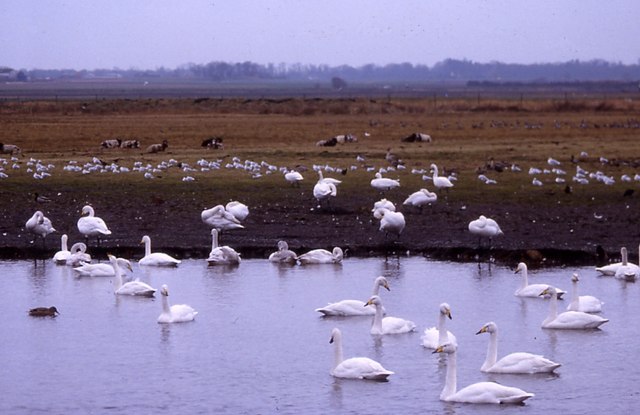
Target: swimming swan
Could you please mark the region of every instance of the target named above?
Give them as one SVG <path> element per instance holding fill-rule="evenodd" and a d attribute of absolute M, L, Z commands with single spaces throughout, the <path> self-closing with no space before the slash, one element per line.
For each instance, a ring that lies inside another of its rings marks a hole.
<path fill-rule="evenodd" d="M 80 233 L 84 235 L 87 241 L 89 237 L 96 236 L 99 244 L 101 234 L 102 235 L 110 235 L 112 232 L 108 228 L 104 220 L 99 217 L 96 217 L 94 210 L 90 205 L 85 205 L 82 209 L 81 213 L 82 217 L 77 222 L 77 227 Z"/>
<path fill-rule="evenodd" d="M 542 291 L 551 286 L 547 284 L 528 284 L 528 270 L 526 264 L 520 261 L 515 272 L 516 273 L 522 272 L 522 283 L 520 287 L 515 292 L 516 296 L 524 297 L 539 298 Z M 561 299 L 565 292 L 557 287 L 554 287 L 556 291 L 558 298 Z"/>
<path fill-rule="evenodd" d="M 68 248 L 67 241 L 68 243 L 68 237 L 66 233 L 61 236 L 61 249 L 54 254 L 53 260 L 56 264 L 60 265 L 64 265 L 71 254 Z"/>
<path fill-rule="evenodd" d="M 114 288 L 114 293 L 117 295 L 125 295 L 151 297 L 154 296 L 156 289 L 143 282 L 137 280 L 128 282 L 123 284 L 122 273 L 120 267 L 121 265 L 132 271 L 130 262 L 121 258 L 117 258 L 112 255 L 108 255 L 111 264 L 114 270 L 115 275 Z"/>
<path fill-rule="evenodd" d="M 370 307 L 365 307 L 366 303 L 360 300 L 344 300 L 334 303 L 329 303 L 327 306 L 314 310 L 321 313 L 325 316 L 354 316 L 375 315 L 375 309 Z M 380 276 L 375 279 L 373 289 L 372 295 L 379 295 L 380 286 L 390 291 L 389 285 L 385 277 Z"/>
<path fill-rule="evenodd" d="M 298 259 L 301 265 L 312 264 L 322 264 L 339 263 L 343 260 L 344 254 L 340 247 L 334 247 L 332 253 L 324 249 L 318 249 L 312 250 L 306 253 L 299 256 Z"/>
<path fill-rule="evenodd" d="M 629 281 L 635 281 L 640 274 L 640 268 L 638 265 L 628 262 L 628 256 L 626 247 L 621 247 L 621 253 L 622 261 L 620 265 L 615 272 L 615 277 L 621 279 Z"/>
<path fill-rule="evenodd" d="M 151 253 L 151 245 L 150 236 L 144 235 L 140 243 L 145 243 L 145 256 L 139 260 L 139 265 L 152 266 L 177 266 L 181 261 L 174 258 L 169 255 L 164 253 L 158 252 Z"/>
<path fill-rule="evenodd" d="M 169 293 L 167 284 L 161 286 L 162 302 L 162 306 L 163 310 L 157 320 L 158 323 L 176 323 L 193 321 L 198 313 L 190 305 L 180 304 L 169 306 L 168 297 Z"/>
<path fill-rule="evenodd" d="M 596 271 L 605 276 L 615 276 L 616 274 L 617 269 L 622 265 L 622 260 L 621 262 L 610 264 L 600 267 L 596 267 Z M 622 246 L 621 251 L 621 259 L 623 256 L 623 250 L 626 256 L 627 253 L 627 248 Z M 639 256 L 640 254 L 640 245 L 639 247 Z"/>
<path fill-rule="evenodd" d="M 331 371 L 331 375 L 338 378 L 361 379 L 384 381 L 395 372 L 387 370 L 378 362 L 366 357 L 354 357 L 345 360 L 343 356 L 342 339 L 341 331 L 337 328 L 333 328 L 330 343 L 334 344 L 334 365 Z"/>
<path fill-rule="evenodd" d="M 520 404 L 535 395 L 518 388 L 506 386 L 493 382 L 478 382 L 457 391 L 457 371 L 456 354 L 457 346 L 450 344 L 445 344 L 437 348 L 433 353 L 445 353 L 448 355 L 447 362 L 447 369 L 445 385 L 440 395 L 440 400 L 451 402 L 471 403 L 480 404 Z"/>
<path fill-rule="evenodd" d="M 475 334 L 489 333 L 490 335 L 486 358 L 481 368 L 481 372 L 494 373 L 528 374 L 552 372 L 562 365 L 552 361 L 542 356 L 525 352 L 517 352 L 509 354 L 497 361 L 497 334 L 498 330 L 497 325 L 493 322 L 488 322 Z"/>
<path fill-rule="evenodd" d="M 228 246 L 218 246 L 218 230 L 214 227 L 211 231 L 212 239 L 212 248 L 207 261 L 209 265 L 238 265 L 241 261 L 240 254 L 232 248 Z"/>
<path fill-rule="evenodd" d="M 80 242 L 73 244 L 70 250 L 70 254 L 66 261 L 66 265 L 73 267 L 77 267 L 82 263 L 86 263 L 91 262 L 92 258 L 86 251 L 87 247 L 85 243 Z"/>
<path fill-rule="evenodd" d="M 115 272 L 114 267 L 109 263 L 99 263 L 93 264 L 82 262 L 79 266 L 72 268 L 76 271 L 82 276 L 97 277 L 115 277 Z M 129 266 L 123 264 L 124 270 L 132 268 L 129 262 Z M 129 261 L 123 258 L 120 258 L 121 261 Z M 122 273 L 122 267 L 121 270 Z"/>
<path fill-rule="evenodd" d="M 446 329 L 446 318 L 452 319 L 451 309 L 448 303 L 443 303 L 439 305 L 438 322 L 438 327 L 432 327 L 425 329 L 422 337 L 421 338 L 423 347 L 431 349 L 437 349 L 438 346 L 448 343 L 450 343 L 457 346 L 457 340 L 454 334 Z"/>
<path fill-rule="evenodd" d="M 382 301 L 378 295 L 373 295 L 367 302 L 365 306 L 373 305 L 375 308 L 375 313 L 370 333 L 374 335 L 397 334 L 401 334 L 415 331 L 416 324 L 412 321 L 396 317 L 382 317 L 383 311 Z"/>
<path fill-rule="evenodd" d="M 293 251 L 289 250 L 288 243 L 282 240 L 277 243 L 278 251 L 271 253 L 268 259 L 271 262 L 276 263 L 295 264 L 297 261 L 297 254 Z"/>
<path fill-rule="evenodd" d="M 539 294 L 542 296 L 551 295 L 550 302 L 548 317 L 542 322 L 542 328 L 555 329 L 595 329 L 609 320 L 593 314 L 590 314 L 578 311 L 568 311 L 558 314 L 557 309 L 557 297 L 555 292 L 555 288 L 550 286 Z"/>
<path fill-rule="evenodd" d="M 578 291 L 578 284 L 579 278 L 577 273 L 573 273 L 572 278 L 572 292 L 571 303 L 567 307 L 567 311 L 580 311 L 588 313 L 598 313 L 602 311 L 602 306 L 604 303 L 597 298 L 593 296 L 587 295 L 583 296 L 579 296 Z"/>

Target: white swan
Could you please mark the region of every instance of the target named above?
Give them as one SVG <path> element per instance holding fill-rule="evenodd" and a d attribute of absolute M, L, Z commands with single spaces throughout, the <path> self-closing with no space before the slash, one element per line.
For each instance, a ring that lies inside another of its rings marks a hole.
<path fill-rule="evenodd" d="M 400 187 L 400 181 L 396 179 L 383 178 L 380 172 L 375 172 L 375 178 L 370 181 L 370 185 L 375 189 L 381 192 L 399 187 Z"/>
<path fill-rule="evenodd" d="M 375 315 L 375 309 L 370 307 L 366 307 L 366 302 L 359 300 L 348 299 L 333 303 L 330 303 L 326 306 L 314 310 L 321 313 L 325 316 L 354 316 Z M 375 279 L 373 288 L 372 295 L 379 295 L 380 286 L 390 291 L 389 285 L 385 277 L 380 276 Z"/>
<path fill-rule="evenodd" d="M 244 204 L 238 201 L 229 201 L 225 206 L 225 210 L 229 212 L 237 219 L 241 222 L 246 219 L 249 214 L 249 207 Z"/>
<path fill-rule="evenodd" d="M 82 276 L 97 277 L 111 277 L 115 276 L 115 271 L 113 266 L 109 263 L 101 263 L 91 264 L 83 262 L 78 266 L 73 268 L 76 271 Z M 127 269 L 131 268 L 131 264 L 128 265 L 130 266 L 122 265 Z M 129 261 L 121 257 L 120 260 L 125 261 Z"/>
<path fill-rule="evenodd" d="M 323 264 L 340 263 L 343 259 L 344 255 L 343 250 L 339 247 L 334 247 L 331 253 L 330 251 L 323 249 L 318 249 L 312 250 L 297 257 L 301 265 L 312 264 Z"/>
<path fill-rule="evenodd" d="M 333 376 L 339 378 L 378 380 L 386 380 L 391 375 L 395 373 L 387 370 L 378 362 L 366 357 L 354 357 L 345 360 L 343 356 L 342 339 L 341 331 L 337 328 L 333 328 L 330 343 L 334 344 L 334 365 L 330 373 Z"/>
<path fill-rule="evenodd" d="M 201 220 L 210 227 L 221 231 L 226 230 L 245 228 L 236 217 L 231 213 L 227 211 L 223 205 L 217 205 L 212 208 L 203 210 L 201 213 Z"/>
<path fill-rule="evenodd" d="M 491 243 L 492 238 L 496 236 L 503 235 L 503 233 L 496 221 L 490 218 L 485 217 L 484 215 L 480 215 L 478 219 L 471 221 L 468 226 L 468 230 L 473 234 L 478 236 L 479 242 L 482 237 L 490 238 L 489 239 Z"/>
<path fill-rule="evenodd" d="M 241 261 L 240 254 L 232 248 L 228 246 L 218 246 L 218 230 L 214 227 L 211 231 L 212 239 L 212 248 L 207 261 L 209 265 L 238 265 Z"/>
<path fill-rule="evenodd" d="M 291 184 L 293 186 L 297 186 L 301 185 L 299 183 L 303 180 L 303 176 L 299 172 L 294 170 L 289 170 L 291 171 L 288 171 L 284 174 L 285 180 Z"/>
<path fill-rule="evenodd" d="M 452 319 L 451 309 L 448 303 L 443 303 L 439 305 L 438 322 L 438 326 L 425 329 L 422 337 L 421 338 L 423 347 L 431 349 L 435 349 L 439 346 L 448 343 L 457 345 L 457 340 L 454 334 L 446 329 L 446 318 Z"/>
<path fill-rule="evenodd" d="M 635 281 L 640 274 L 640 268 L 638 265 L 628 262 L 628 255 L 626 247 L 621 247 L 621 255 L 622 261 L 620 265 L 615 272 L 615 277 L 621 279 L 629 281 Z"/>
<path fill-rule="evenodd" d="M 271 253 L 267 260 L 274 263 L 295 264 L 297 261 L 297 254 L 293 251 L 289 250 L 288 243 L 282 240 L 277 243 L 278 251 Z"/>
<path fill-rule="evenodd" d="M 590 314 L 578 311 L 568 311 L 558 314 L 557 309 L 557 302 L 556 289 L 550 286 L 539 294 L 542 296 L 550 295 L 550 300 L 549 313 L 546 319 L 542 323 L 542 328 L 555 329 L 595 329 L 609 320 L 593 314 Z"/>
<path fill-rule="evenodd" d="M 86 251 L 87 247 L 85 243 L 80 242 L 73 244 L 70 250 L 70 254 L 66 261 L 66 265 L 73 267 L 77 267 L 82 263 L 86 263 L 91 262 L 92 258 Z"/>
<path fill-rule="evenodd" d="M 622 260 L 621 262 L 610 264 L 600 267 L 596 267 L 596 271 L 605 276 L 615 276 L 616 274 L 617 269 L 622 265 Z M 622 246 L 621 251 L 621 259 L 623 256 L 623 251 L 627 254 L 627 248 Z M 639 247 L 639 257 L 640 255 L 640 245 Z"/>
<path fill-rule="evenodd" d="M 480 404 L 520 404 L 535 395 L 518 388 L 506 386 L 493 382 L 478 382 L 457 391 L 457 369 L 456 354 L 457 346 L 450 344 L 445 344 L 437 348 L 433 353 L 445 353 L 448 355 L 447 362 L 447 369 L 445 385 L 440 395 L 440 399 L 444 401 L 451 402 L 471 403 Z"/>
<path fill-rule="evenodd" d="M 333 178 L 329 177 L 325 178 L 321 170 L 317 170 L 319 177 L 318 183 L 319 182 L 321 182 L 330 183 L 336 186 L 340 185 L 342 182 L 343 181 Z"/>
<path fill-rule="evenodd" d="M 415 331 L 416 326 L 414 322 L 412 321 L 396 317 L 383 317 L 383 309 L 382 302 L 379 296 L 373 295 L 367 302 L 365 306 L 373 305 L 375 308 L 375 313 L 370 331 L 370 333 L 374 335 L 397 334 L 409 333 Z"/>
<path fill-rule="evenodd" d="M 71 254 L 68 248 L 67 241 L 68 243 L 68 237 L 66 233 L 61 236 L 61 249 L 54 254 L 53 259 L 54 262 L 59 265 L 64 265 Z"/>
<path fill-rule="evenodd" d="M 151 243 L 149 235 L 144 235 L 140 243 L 145 245 L 145 256 L 139 260 L 139 265 L 150 266 L 177 266 L 181 261 L 174 258 L 167 254 L 159 252 L 151 253 Z"/>
<path fill-rule="evenodd" d="M 481 372 L 494 373 L 528 374 L 552 372 L 562 365 L 552 361 L 540 355 L 524 352 L 517 352 L 509 354 L 497 361 L 497 334 L 498 330 L 497 325 L 493 322 L 488 322 L 475 334 L 490 333 L 490 338 L 485 361 L 481 367 Z"/>
<path fill-rule="evenodd" d="M 387 237 L 389 233 L 399 237 L 406 225 L 405 216 L 400 212 L 391 211 L 383 208 L 378 210 L 380 217 L 380 225 L 379 230 L 384 232 Z"/>
<path fill-rule="evenodd" d="M 26 222 L 25 226 L 26 230 L 27 230 L 35 235 L 43 237 L 43 245 L 47 235 L 56 231 L 52 224 L 51 220 L 45 216 L 42 211 L 36 211 L 30 219 Z"/>
<path fill-rule="evenodd" d="M 330 197 L 336 197 L 337 193 L 337 189 L 335 185 L 331 183 L 327 182 L 319 181 L 314 185 L 313 192 L 313 196 L 317 199 L 318 203 L 322 203 L 323 200 L 327 200 L 327 203 Z"/>
<path fill-rule="evenodd" d="M 158 323 L 176 323 L 193 321 L 198 313 L 191 306 L 184 304 L 178 304 L 169 306 L 168 297 L 169 293 L 167 284 L 161 286 L 162 302 L 162 311 L 157 320 Z"/>
<path fill-rule="evenodd" d="M 520 297 L 524 297 L 539 298 L 542 291 L 551 286 L 547 284 L 528 284 L 528 269 L 526 263 L 520 262 L 517 267 L 515 273 L 522 273 L 522 283 L 520 287 L 515 291 L 515 295 Z M 556 291 L 558 298 L 562 298 L 565 292 L 557 287 L 554 287 Z"/>
<path fill-rule="evenodd" d="M 447 192 L 449 188 L 453 187 L 453 183 L 447 178 L 442 176 L 438 176 L 438 168 L 436 164 L 431 164 L 432 178 L 433 184 L 439 191 L 446 188 Z"/>
<path fill-rule="evenodd" d="M 137 296 L 152 297 L 157 290 L 143 282 L 137 280 L 128 282 L 123 284 L 122 273 L 120 267 L 121 265 L 125 267 L 130 271 L 132 271 L 130 262 L 121 258 L 117 258 L 112 255 L 107 255 L 114 270 L 115 277 L 114 286 L 114 293 L 117 295 L 126 295 Z"/>
<path fill-rule="evenodd" d="M 403 205 L 408 205 L 418 207 L 422 211 L 423 206 L 431 204 L 437 202 L 437 194 L 426 189 L 424 188 L 411 194 L 407 198 L 403 203 Z"/>
<path fill-rule="evenodd" d="M 383 208 L 392 211 L 396 212 L 396 208 L 394 204 L 390 201 L 385 198 L 382 199 L 374 203 L 374 207 L 373 207 L 372 211 L 374 218 L 380 220 L 382 216 L 381 212 Z"/>
<path fill-rule="evenodd" d="M 80 233 L 84 235 L 87 241 L 89 237 L 96 236 L 99 243 L 101 235 L 110 235 L 112 232 L 108 228 L 104 220 L 99 217 L 96 217 L 94 210 L 90 205 L 85 205 L 82 209 L 81 213 L 82 217 L 77 222 L 77 227 Z"/>
<path fill-rule="evenodd" d="M 571 301 L 567 308 L 568 311 L 580 311 L 590 313 L 598 313 L 602 311 L 602 306 L 604 303 L 597 298 L 593 296 L 587 295 L 583 296 L 579 296 L 578 291 L 578 284 L 579 278 L 577 273 L 573 273 L 572 278 L 572 292 Z"/>

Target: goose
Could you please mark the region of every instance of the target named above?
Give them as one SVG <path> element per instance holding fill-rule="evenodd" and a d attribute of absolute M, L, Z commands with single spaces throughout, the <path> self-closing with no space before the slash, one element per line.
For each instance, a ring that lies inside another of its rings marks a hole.
<path fill-rule="evenodd" d="M 140 243 L 145 245 L 145 256 L 139 260 L 139 265 L 150 266 L 177 266 L 181 261 L 174 258 L 169 255 L 164 253 L 158 252 L 151 253 L 151 241 L 149 235 L 144 235 Z"/>
<path fill-rule="evenodd" d="M 344 255 L 343 250 L 339 247 L 334 247 L 331 253 L 330 251 L 323 249 L 315 249 L 308 252 L 299 256 L 298 255 L 298 260 L 301 265 L 314 264 L 322 264 L 341 263 L 343 259 Z"/>
<path fill-rule="evenodd" d="M 210 266 L 215 265 L 238 265 L 241 261 L 240 254 L 232 248 L 228 246 L 218 246 L 218 231 L 215 227 L 211 230 L 212 240 L 212 248 L 207 261 Z"/>
<path fill-rule="evenodd" d="M 201 213 L 201 220 L 210 227 L 218 230 L 219 231 L 245 228 L 236 217 L 231 213 L 227 211 L 223 205 L 217 205 L 212 208 L 203 210 Z"/>
<path fill-rule="evenodd" d="M 396 208 L 394 204 L 390 201 L 385 198 L 384 198 L 374 203 L 374 206 L 372 212 L 374 218 L 380 220 L 382 216 L 380 210 L 385 209 L 396 212 Z"/>
<path fill-rule="evenodd" d="M 225 210 L 231 213 L 237 220 L 241 222 L 246 219 L 249 214 L 249 207 L 244 204 L 238 201 L 229 201 L 225 206 Z"/>
<path fill-rule="evenodd" d="M 82 209 L 81 213 L 82 217 L 77 222 L 77 227 L 80 233 L 84 235 L 86 240 L 93 236 L 97 237 L 98 246 L 100 242 L 100 236 L 105 235 L 110 235 L 112 232 L 108 228 L 104 220 L 96 216 L 93 207 L 89 205 L 85 205 Z"/>
<path fill-rule="evenodd" d="M 55 306 L 51 306 L 53 307 L 39 307 L 33 308 L 29 310 L 29 314 L 30 316 L 39 317 L 54 317 L 59 314 L 60 314 Z"/>
<path fill-rule="evenodd" d="M 128 282 L 123 284 L 122 275 L 120 267 L 121 265 L 132 271 L 130 262 L 121 258 L 117 258 L 112 255 L 107 255 L 114 270 L 115 277 L 114 288 L 114 293 L 117 295 L 126 295 L 137 296 L 152 297 L 157 290 L 143 282 L 137 280 Z"/>
<path fill-rule="evenodd" d="M 328 203 L 330 197 L 336 197 L 337 193 L 337 189 L 335 185 L 331 183 L 326 182 L 322 182 L 318 181 L 314 186 L 313 191 L 313 195 L 320 205 L 325 199 Z"/>
<path fill-rule="evenodd" d="M 446 329 L 446 318 L 452 319 L 451 309 L 448 303 L 443 303 L 439 305 L 438 322 L 438 327 L 432 327 L 425 329 L 421 339 L 423 347 L 430 349 L 435 349 L 439 346 L 448 343 L 457 345 L 457 340 L 454 334 Z"/>
<path fill-rule="evenodd" d="M 45 239 L 47 235 L 56 231 L 52 224 L 51 220 L 45 216 L 44 216 L 43 212 L 38 210 L 33 215 L 25 224 L 25 229 L 37 236 L 41 236 L 43 241 L 43 247 L 45 244 Z"/>
<path fill-rule="evenodd" d="M 349 299 L 333 303 L 329 303 L 327 306 L 314 310 L 321 313 L 325 316 L 340 316 L 344 317 L 351 316 L 375 315 L 375 309 L 370 307 L 366 307 L 366 302 L 359 300 L 353 300 Z M 372 295 L 379 295 L 380 286 L 390 291 L 389 285 L 385 277 L 380 276 L 375 279 L 373 288 Z"/>
<path fill-rule="evenodd" d="M 416 326 L 414 322 L 412 321 L 396 317 L 382 317 L 383 311 L 382 301 L 379 296 L 374 295 L 366 302 L 365 306 L 373 305 L 375 308 L 375 313 L 370 331 L 370 333 L 374 335 L 397 334 L 409 333 L 415 331 Z"/>
<path fill-rule="evenodd" d="M 268 259 L 269 261 L 274 263 L 295 264 L 297 261 L 297 254 L 289 249 L 287 241 L 280 240 L 277 245 L 278 247 L 278 251 L 271 253 Z"/>
<path fill-rule="evenodd" d="M 552 372 L 562 365 L 552 361 L 540 355 L 524 352 L 518 352 L 512 353 L 503 357 L 497 361 L 497 338 L 498 328 L 495 322 L 488 322 L 475 334 L 489 333 L 490 335 L 486 358 L 481 368 L 481 372 L 492 373 L 527 374 L 542 373 Z"/>
<path fill-rule="evenodd" d="M 637 265 L 628 262 L 628 255 L 626 247 L 621 247 L 621 255 L 622 261 L 620 265 L 615 272 L 615 277 L 629 281 L 635 281 L 640 273 L 640 267 Z"/>
<path fill-rule="evenodd" d="M 291 171 L 288 171 L 284 174 L 285 180 L 291 184 L 292 186 L 296 186 L 298 187 L 300 186 L 300 182 L 303 180 L 303 176 L 299 172 L 294 170 L 289 170 Z"/>
<path fill-rule="evenodd" d="M 445 385 L 440 395 L 440 400 L 450 402 L 470 403 L 481 404 L 521 404 L 526 400 L 536 395 L 515 387 L 506 386 L 493 382 L 479 382 L 468 386 L 460 390 L 457 390 L 457 365 L 456 358 L 457 346 L 452 344 L 445 344 L 437 348 L 433 353 L 447 353 L 447 370 L 446 374 Z"/>
<path fill-rule="evenodd" d="M 600 267 L 596 267 L 596 271 L 605 276 L 615 276 L 618 268 L 622 265 L 622 260 L 621 262 L 610 264 Z M 628 255 L 627 247 L 621 247 L 621 259 L 626 255 Z M 640 255 L 640 245 L 639 247 L 639 257 Z M 628 258 L 627 261 L 628 263 Z"/>
<path fill-rule="evenodd" d="M 598 313 L 602 311 L 602 306 L 604 303 L 597 298 L 593 296 L 587 295 L 583 296 L 579 296 L 578 291 L 578 285 L 579 277 L 577 273 L 573 273 L 572 278 L 572 295 L 570 304 L 566 307 L 568 311 L 580 311 L 590 313 Z"/>
<path fill-rule="evenodd" d="M 64 265 L 71 254 L 68 248 L 67 241 L 68 243 L 68 237 L 66 233 L 61 236 L 61 249 L 54 254 L 53 259 L 54 262 L 59 265 Z"/>
<path fill-rule="evenodd" d="M 162 300 L 162 311 L 157 320 L 158 323 L 177 323 L 193 321 L 198 313 L 191 306 L 184 304 L 180 304 L 169 306 L 168 297 L 169 294 L 168 287 L 165 283 L 161 288 Z"/>
<path fill-rule="evenodd" d="M 389 233 L 393 234 L 398 238 L 406 226 L 406 222 L 403 214 L 400 212 L 391 211 L 383 208 L 378 211 L 380 218 L 380 225 L 379 230 L 384 232 L 386 237 Z"/>
<path fill-rule="evenodd" d="M 437 202 L 437 194 L 426 189 L 422 188 L 408 196 L 403 203 L 403 205 L 408 205 L 420 208 L 420 212 L 422 212 L 423 206 L 431 204 Z"/>
<path fill-rule="evenodd" d="M 578 311 L 568 311 L 558 314 L 557 309 L 557 297 L 555 287 L 550 286 L 540 293 L 540 296 L 550 296 L 550 300 L 549 313 L 546 319 L 542 323 L 542 328 L 553 329 L 595 329 L 609 320 L 593 314 L 590 314 Z"/>
<path fill-rule="evenodd" d="M 334 344 L 334 364 L 330 374 L 337 378 L 362 379 L 384 381 L 395 372 L 387 370 L 378 362 L 366 357 L 354 357 L 345 360 L 343 356 L 342 337 L 342 332 L 337 328 L 333 328 L 329 344 Z"/>
<path fill-rule="evenodd" d="M 473 234 L 478 236 L 479 246 L 482 237 L 490 238 L 489 239 L 491 245 L 492 238 L 496 236 L 503 235 L 503 233 L 496 221 L 490 218 L 485 217 L 484 215 L 480 215 L 478 219 L 471 221 L 468 226 L 469 231 Z"/>
<path fill-rule="evenodd" d="M 86 251 L 87 248 L 85 243 L 80 242 L 73 244 L 70 250 L 70 254 L 66 261 L 66 265 L 73 267 L 77 267 L 82 263 L 86 263 L 91 262 L 91 257 Z"/>
<path fill-rule="evenodd" d="M 440 191 L 445 188 L 448 191 L 449 188 L 453 187 L 453 183 L 446 177 L 442 176 L 438 176 L 438 168 L 436 164 L 431 164 L 432 178 L 433 183 L 436 188 Z"/>
<path fill-rule="evenodd" d="M 400 187 L 400 181 L 396 179 L 383 178 L 380 172 L 375 172 L 375 178 L 370 181 L 370 185 L 375 189 L 381 192 L 387 191 L 395 188 Z"/>
<path fill-rule="evenodd" d="M 551 286 L 547 284 L 528 284 L 528 269 L 525 263 L 520 262 L 517 267 L 515 273 L 519 273 L 522 272 L 522 283 L 520 287 L 515 291 L 515 295 L 520 297 L 524 297 L 539 298 L 541 292 L 546 288 Z M 561 299 L 565 292 L 557 287 L 554 287 L 556 292 L 559 299 Z"/>

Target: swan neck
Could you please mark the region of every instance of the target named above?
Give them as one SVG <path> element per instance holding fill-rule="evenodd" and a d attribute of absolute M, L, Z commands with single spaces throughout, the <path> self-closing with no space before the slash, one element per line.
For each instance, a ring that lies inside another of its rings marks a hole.
<path fill-rule="evenodd" d="M 114 261 L 113 265 L 115 277 L 114 280 L 114 291 L 118 291 L 122 286 L 123 282 L 120 268 L 116 261 Z"/>
<path fill-rule="evenodd" d="M 335 336 L 334 339 L 334 369 L 344 361 L 343 353 L 342 341 L 340 337 L 340 336 Z"/>
<path fill-rule="evenodd" d="M 449 397 L 456 393 L 457 387 L 457 371 L 456 352 L 448 354 L 447 361 L 447 369 L 445 381 L 445 385 L 440 395 L 440 399 L 445 400 Z"/>
<path fill-rule="evenodd" d="M 572 285 L 571 308 L 573 310 L 578 310 L 579 302 L 578 286 L 578 282 L 573 280 Z"/>
<path fill-rule="evenodd" d="M 151 253 L 151 244 L 149 239 L 145 239 L 145 256 L 149 256 Z"/>
<path fill-rule="evenodd" d="M 550 300 L 549 313 L 547 318 L 543 323 L 543 325 L 547 324 L 551 322 L 556 319 L 557 315 L 557 294 L 553 294 L 550 296 Z"/>
<path fill-rule="evenodd" d="M 68 251 L 68 243 L 67 245 L 68 238 L 66 234 L 61 237 L 61 250 L 64 251 Z"/>
<path fill-rule="evenodd" d="M 212 250 L 218 248 L 218 236 L 217 232 L 213 232 L 215 233 L 212 233 Z"/>
<path fill-rule="evenodd" d="M 482 369 L 488 369 L 494 365 L 497 361 L 497 353 L 498 349 L 497 340 L 497 333 L 493 332 L 494 333 L 490 333 L 490 338 L 487 350 L 487 354 L 485 362 Z"/>
<path fill-rule="evenodd" d="M 374 305 L 375 309 L 375 313 L 371 330 L 372 335 L 373 334 L 382 334 L 382 307 L 377 306 L 379 305 Z"/>
<path fill-rule="evenodd" d="M 439 313 L 438 328 L 438 346 L 442 345 L 448 342 L 448 333 L 446 327 L 446 318 L 445 314 L 441 313 Z"/>
<path fill-rule="evenodd" d="M 522 279 L 522 288 L 524 288 L 528 286 L 528 270 L 529 269 L 525 268 L 521 271 L 523 276 Z"/>
<path fill-rule="evenodd" d="M 162 305 L 163 313 L 170 314 L 170 309 L 168 300 L 168 296 L 164 295 L 161 295 L 162 299 Z"/>

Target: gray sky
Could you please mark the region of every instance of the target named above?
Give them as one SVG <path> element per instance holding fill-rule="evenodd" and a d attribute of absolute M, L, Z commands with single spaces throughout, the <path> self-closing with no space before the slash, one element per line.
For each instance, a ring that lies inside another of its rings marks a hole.
<path fill-rule="evenodd" d="M 640 0 L 403 0 L 387 1 L 363 0 L 95 0 L 1 0 L 0 5 L 0 66 L 27 69 L 39 68 L 56 69 L 136 68 L 141 69 L 172 68 L 189 63 L 203 64 L 211 61 L 271 63 L 292 63 L 360 66 L 366 64 L 410 63 L 432 65 L 447 58 L 464 59 L 480 62 L 533 63 L 599 59 L 630 64 L 640 62 Z"/>

